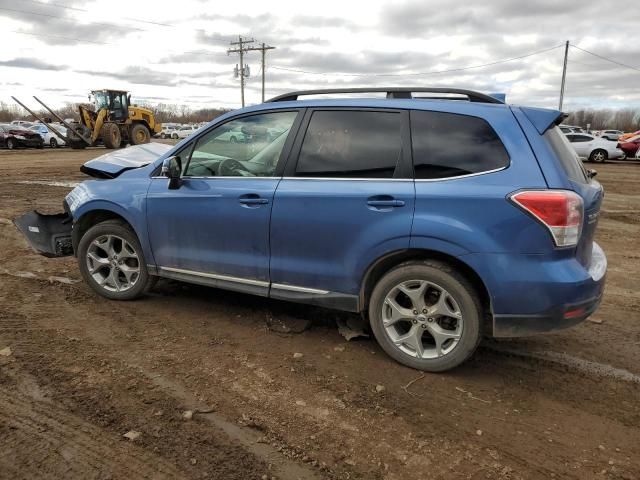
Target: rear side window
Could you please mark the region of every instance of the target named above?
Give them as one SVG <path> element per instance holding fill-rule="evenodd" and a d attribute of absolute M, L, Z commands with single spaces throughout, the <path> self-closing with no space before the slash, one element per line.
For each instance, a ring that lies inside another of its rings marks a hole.
<path fill-rule="evenodd" d="M 580 143 L 592 141 L 594 139 L 591 137 L 586 135 L 574 134 L 572 135 L 567 135 L 568 140 L 572 143 Z"/>
<path fill-rule="evenodd" d="M 296 169 L 296 176 L 303 177 L 372 178 L 392 178 L 402 152 L 402 141 L 401 137 L 402 117 L 400 113 L 372 111 L 315 111 L 312 116 L 305 135 Z"/>
<path fill-rule="evenodd" d="M 479 173 L 500 169 L 509 165 L 509 156 L 504 146 L 494 130 L 486 121 L 478 117 L 440 112 L 420 111 L 411 111 L 411 130 L 415 179 L 439 179 Z"/>
<path fill-rule="evenodd" d="M 554 127 L 547 130 L 544 135 L 544 138 L 552 149 L 570 180 L 580 183 L 588 183 L 588 179 L 584 167 L 577 154 L 565 136 L 558 127 Z M 583 135 L 576 135 L 581 137 Z"/>

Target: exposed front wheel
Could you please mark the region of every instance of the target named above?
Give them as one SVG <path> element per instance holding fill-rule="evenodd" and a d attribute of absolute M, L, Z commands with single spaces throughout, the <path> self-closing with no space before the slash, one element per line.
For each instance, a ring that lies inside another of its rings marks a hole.
<path fill-rule="evenodd" d="M 111 122 L 103 124 L 101 131 L 101 134 L 103 142 L 106 148 L 111 149 L 116 149 L 121 147 L 122 140 L 122 136 L 118 125 L 114 123 Z"/>
<path fill-rule="evenodd" d="M 82 275 L 91 288 L 104 297 L 116 300 L 128 300 L 137 298 L 150 289 L 156 279 L 148 274 L 144 257 L 140 244 L 134 232 L 125 223 L 115 220 L 109 220 L 98 224 L 88 230 L 81 239 L 78 246 L 78 257 L 79 267 Z"/>
<path fill-rule="evenodd" d="M 600 163 L 602 163 L 606 161 L 608 156 L 606 151 L 601 149 L 597 149 L 592 152 L 589 157 L 589 161 Z"/>
<path fill-rule="evenodd" d="M 378 282 L 373 291 L 369 305 L 369 317 L 372 330 L 379 344 L 392 358 L 409 367 L 432 372 L 444 371 L 458 366 L 471 356 L 479 344 L 482 313 L 481 302 L 472 285 L 459 273 L 444 263 L 429 261 L 403 263 L 389 272 Z"/>

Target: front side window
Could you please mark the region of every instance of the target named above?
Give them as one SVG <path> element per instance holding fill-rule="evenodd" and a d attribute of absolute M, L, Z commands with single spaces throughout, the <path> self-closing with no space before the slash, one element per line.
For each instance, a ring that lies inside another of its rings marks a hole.
<path fill-rule="evenodd" d="M 466 115 L 426 111 L 411 111 L 411 130 L 415 179 L 440 179 L 485 172 L 507 167 L 509 163 L 509 155 L 493 128 L 483 119 Z"/>
<path fill-rule="evenodd" d="M 302 144 L 295 175 L 299 177 L 362 178 L 392 178 L 402 153 L 402 139 L 401 135 L 402 119 L 401 113 L 373 111 L 337 111 L 317 111 L 313 113 Z"/>
<path fill-rule="evenodd" d="M 208 177 L 223 176 L 264 177 L 273 176 L 287 137 L 298 112 L 276 112 L 249 116 L 230 121 L 210 131 L 199 139 L 184 170 L 184 176 L 204 176 Z M 276 130 L 281 133 L 273 136 L 270 132 Z M 184 130 L 192 130 L 189 126 Z"/>

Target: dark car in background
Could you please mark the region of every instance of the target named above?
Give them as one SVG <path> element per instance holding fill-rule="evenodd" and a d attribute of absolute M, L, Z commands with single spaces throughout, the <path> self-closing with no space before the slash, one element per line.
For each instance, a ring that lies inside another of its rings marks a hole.
<path fill-rule="evenodd" d="M 43 148 L 44 143 L 42 138 L 39 133 L 26 128 L 10 124 L 0 124 L 0 146 L 5 148 L 12 149 L 22 147 Z"/>
<path fill-rule="evenodd" d="M 640 147 L 640 135 L 621 141 L 617 144 L 617 148 L 623 150 L 627 158 L 631 158 L 635 157 Z"/>

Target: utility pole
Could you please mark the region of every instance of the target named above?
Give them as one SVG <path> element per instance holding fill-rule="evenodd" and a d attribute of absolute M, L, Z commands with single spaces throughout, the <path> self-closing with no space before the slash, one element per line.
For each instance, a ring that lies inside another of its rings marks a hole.
<path fill-rule="evenodd" d="M 266 51 L 271 49 L 275 49 L 277 47 L 268 46 L 267 47 L 263 41 L 260 48 L 262 61 L 261 68 L 262 76 L 261 74 L 262 86 L 262 103 L 266 102 L 265 101 L 265 76 L 266 64 L 265 59 Z"/>
<path fill-rule="evenodd" d="M 254 39 L 247 40 L 242 38 L 240 35 L 237 42 L 230 42 L 230 45 L 237 45 L 237 48 L 230 48 L 228 51 L 228 55 L 232 53 L 239 53 L 240 63 L 239 73 L 241 89 L 241 102 L 243 108 L 245 105 L 245 98 L 244 94 L 245 78 L 244 57 L 244 53 L 253 49 L 245 46 L 254 42 Z"/>
<path fill-rule="evenodd" d="M 568 54 L 570 42 L 566 40 L 565 48 L 563 68 L 561 85 L 559 101 L 559 105 L 558 109 L 562 112 L 565 87 L 566 76 L 567 70 Z"/>

